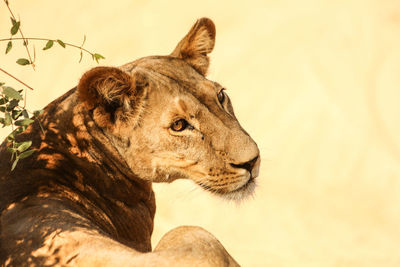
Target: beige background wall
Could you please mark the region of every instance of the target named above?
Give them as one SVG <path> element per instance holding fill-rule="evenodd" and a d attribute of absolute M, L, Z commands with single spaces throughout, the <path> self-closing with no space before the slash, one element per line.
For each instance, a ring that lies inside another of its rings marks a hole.
<path fill-rule="evenodd" d="M 207 16 L 215 21 L 217 28 L 217 42 L 212 57 L 210 77 L 227 87 L 239 119 L 243 125 L 259 144 L 263 158 L 258 190 L 254 198 L 238 205 L 217 199 L 188 182 L 183 181 L 167 185 L 155 185 L 158 207 L 155 224 L 154 243 L 169 229 L 182 224 L 200 225 L 214 233 L 243 266 L 400 266 L 400 2 L 379 0 L 314 0 L 292 1 L 279 0 L 259 1 L 138 1 L 90 1 L 10 0 L 12 7 L 22 19 L 22 28 L 27 36 L 58 38 L 78 45 L 87 34 L 86 48 L 107 56 L 104 65 L 120 65 L 142 56 L 169 53 L 198 17 Z M 23 50 L 17 48 L 9 55 L 0 54 L 0 66 L 31 84 L 36 90 L 28 95 L 28 103 L 34 109 L 41 107 L 74 86 L 84 71 L 96 65 L 87 57 L 78 65 L 79 52 L 71 48 L 65 49 L 58 47 L 46 52 L 41 51 L 42 43 L 35 43 L 37 50 L 37 71 L 14 64 L 17 58 L 25 55 Z M 9 37 L 9 20 L 5 5 L 0 3 L 0 36 Z M 18 87 L 17 83 L 0 74 L 0 79 Z M 0 137 L 4 137 L 7 132 L 1 130 Z"/>

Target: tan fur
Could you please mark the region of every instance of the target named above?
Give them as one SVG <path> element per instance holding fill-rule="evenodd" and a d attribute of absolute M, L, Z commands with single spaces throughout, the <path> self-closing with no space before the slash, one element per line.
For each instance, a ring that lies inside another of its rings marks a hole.
<path fill-rule="evenodd" d="M 211 20 L 203 18 L 195 24 L 171 55 L 142 58 L 118 68 L 110 67 L 97 67 L 84 74 L 80 80 L 78 86 L 48 105 L 38 119 L 44 128 L 43 133 L 37 121 L 18 137 L 18 141 L 31 140 L 36 151 L 32 156 L 19 162 L 16 169 L 12 172 L 5 142 L 0 148 L 0 203 L 1 221 L 0 260 L 6 266 L 234 266 L 238 265 L 215 237 L 202 228 L 190 226 L 179 227 L 167 233 L 153 251 L 150 244 L 155 208 L 155 202 L 151 182 L 169 182 L 183 178 L 190 179 L 205 189 L 219 196 L 239 200 L 251 194 L 254 188 L 260 162 L 258 147 L 236 120 L 229 98 L 225 94 L 225 101 L 220 103 L 217 96 L 222 88 L 219 84 L 205 78 L 209 62 L 207 54 L 213 50 L 215 39 L 215 27 Z M 181 131 L 174 131 L 171 125 L 179 120 L 186 120 L 186 128 Z"/>

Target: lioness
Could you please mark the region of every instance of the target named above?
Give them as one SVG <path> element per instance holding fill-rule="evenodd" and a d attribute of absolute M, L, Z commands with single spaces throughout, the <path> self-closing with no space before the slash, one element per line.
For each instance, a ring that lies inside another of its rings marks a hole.
<path fill-rule="evenodd" d="M 242 199 L 253 192 L 260 162 L 259 151 L 256 144 L 242 128 L 235 117 L 231 103 L 222 86 L 205 78 L 209 63 L 208 54 L 213 50 L 215 39 L 215 27 L 211 19 L 203 18 L 198 20 L 172 53 L 167 56 L 154 56 L 142 58 L 120 67 L 97 67 L 86 72 L 80 80 L 78 86 L 49 104 L 38 118 L 44 129 L 43 133 L 37 121 L 18 137 L 19 141 L 32 140 L 36 152 L 30 157 L 19 162 L 15 170 L 10 172 L 10 154 L 6 152 L 5 142 L 0 149 L 1 261 L 6 266 L 210 266 L 234 266 L 238 265 L 214 236 L 202 228 L 187 226 L 179 227 L 166 234 L 153 251 L 150 242 L 155 211 L 155 200 L 151 182 L 170 182 L 182 178 L 189 178 L 206 190 L 229 199 Z"/>

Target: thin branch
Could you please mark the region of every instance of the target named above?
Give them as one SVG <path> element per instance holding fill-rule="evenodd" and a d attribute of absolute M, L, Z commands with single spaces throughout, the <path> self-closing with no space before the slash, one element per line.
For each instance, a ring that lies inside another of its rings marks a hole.
<path fill-rule="evenodd" d="M 11 77 L 28 88 L 31 90 L 35 90 L 33 88 L 22 81 L 11 74 L 7 72 L 3 69 L 0 67 L 0 71 L 4 72 L 5 74 Z"/>
<path fill-rule="evenodd" d="M 19 27 L 19 31 L 21 35 L 23 40 L 24 40 L 24 45 L 26 49 L 28 56 L 29 59 L 31 63 L 33 69 L 35 70 L 35 66 L 34 62 L 31 57 L 28 47 L 28 43 L 26 38 L 25 38 L 21 29 L 21 27 Z M 11 15 L 16 22 L 16 18 L 13 13 L 11 9 L 7 0 L 4 0 L 5 3 Z"/>
<path fill-rule="evenodd" d="M 31 40 L 46 41 L 50 41 L 57 42 L 57 40 L 56 39 L 38 38 L 33 37 L 30 37 L 26 38 L 8 38 L 0 39 L 0 42 L 4 41 L 19 40 Z M 64 41 L 64 43 L 66 46 L 70 46 L 81 50 L 84 51 L 92 56 L 94 56 L 95 53 L 93 53 L 86 49 L 81 46 L 79 46 L 69 43 L 65 43 Z"/>
<path fill-rule="evenodd" d="M 23 109 L 25 109 L 26 105 L 27 94 L 27 90 L 25 88 L 24 93 L 24 104 Z"/>

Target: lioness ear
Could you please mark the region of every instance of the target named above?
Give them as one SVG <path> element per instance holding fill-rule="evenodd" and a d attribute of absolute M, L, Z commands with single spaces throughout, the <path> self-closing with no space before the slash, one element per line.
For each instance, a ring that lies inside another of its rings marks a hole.
<path fill-rule="evenodd" d="M 78 85 L 78 92 L 80 100 L 84 103 L 87 109 L 91 110 L 100 105 L 105 106 L 112 106 L 116 107 L 121 106 L 124 95 L 128 94 L 134 90 L 134 87 L 131 76 L 124 72 L 114 67 L 96 67 L 86 72 L 83 76 L 82 76 Z"/>
<path fill-rule="evenodd" d="M 189 64 L 201 74 L 204 75 L 206 74 L 209 66 L 209 58 L 207 54 L 211 53 L 214 47 L 215 42 L 215 38 L 216 32 L 214 23 L 210 19 L 206 18 L 201 18 L 196 22 L 186 36 L 180 41 L 175 49 L 171 54 L 171 56 L 181 58 L 188 62 Z"/>
<path fill-rule="evenodd" d="M 115 67 L 95 67 L 84 74 L 80 80 L 77 88 L 79 98 L 88 110 L 96 110 L 96 114 L 103 117 L 101 121 L 106 121 L 113 122 L 120 117 L 134 116 L 134 111 L 137 111 L 143 103 L 144 88 L 148 85 L 146 77 L 136 72 L 131 75 Z"/>

